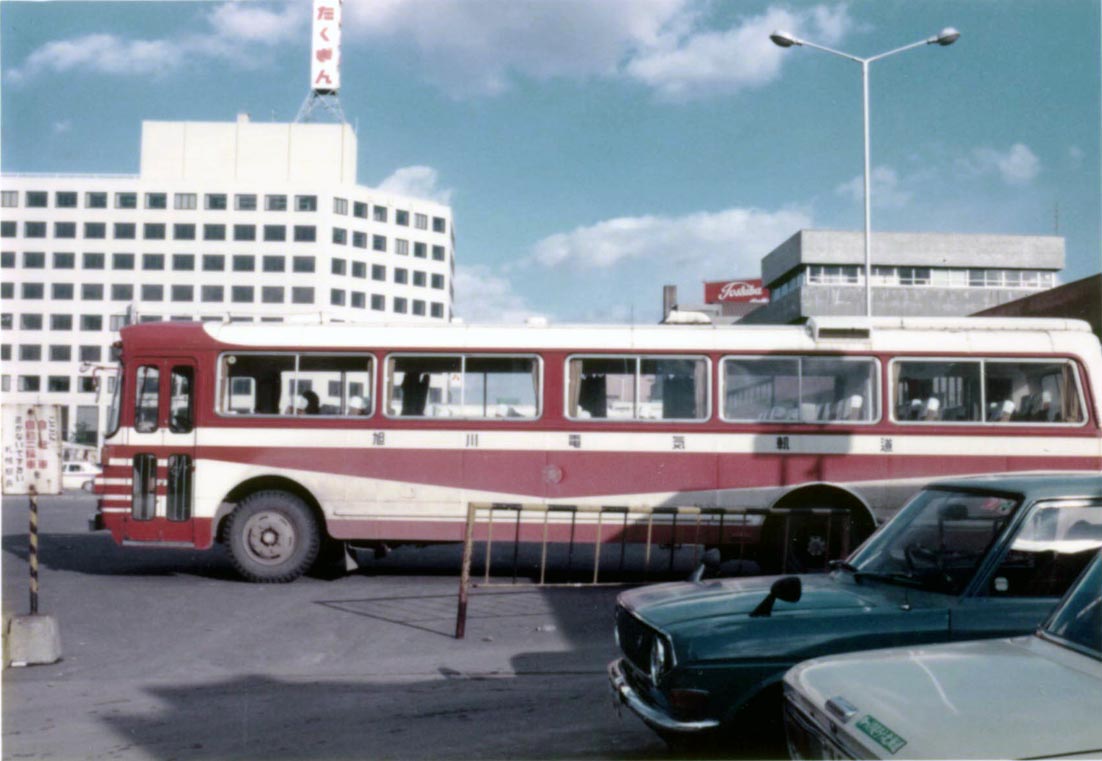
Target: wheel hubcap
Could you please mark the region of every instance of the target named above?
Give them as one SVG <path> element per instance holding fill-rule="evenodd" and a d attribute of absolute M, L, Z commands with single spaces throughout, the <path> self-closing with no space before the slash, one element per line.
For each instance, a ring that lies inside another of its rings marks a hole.
<path fill-rule="evenodd" d="M 282 515 L 272 512 L 261 512 L 249 518 L 244 526 L 244 546 L 251 558 L 258 562 L 269 565 L 275 565 L 286 561 L 294 551 L 296 537 L 293 525 Z"/>

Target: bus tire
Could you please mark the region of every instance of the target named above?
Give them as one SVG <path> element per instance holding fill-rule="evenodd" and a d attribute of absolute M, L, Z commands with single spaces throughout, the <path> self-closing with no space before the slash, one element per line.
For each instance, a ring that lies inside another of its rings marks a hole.
<path fill-rule="evenodd" d="M 232 563 L 240 575 L 249 581 L 261 583 L 284 583 L 292 581 L 307 571 L 313 564 L 318 555 L 320 544 L 320 533 L 314 517 L 307 505 L 298 497 L 283 491 L 261 491 L 247 496 L 229 516 L 226 530 Z"/>

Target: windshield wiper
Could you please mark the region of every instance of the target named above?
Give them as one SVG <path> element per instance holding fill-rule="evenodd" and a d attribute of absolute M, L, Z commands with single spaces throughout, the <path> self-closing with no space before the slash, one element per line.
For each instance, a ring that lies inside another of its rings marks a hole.
<path fill-rule="evenodd" d="M 860 573 L 857 567 L 845 560 L 832 560 L 829 564 L 830 569 L 834 570 L 838 569 L 847 571 L 854 574 Z"/>

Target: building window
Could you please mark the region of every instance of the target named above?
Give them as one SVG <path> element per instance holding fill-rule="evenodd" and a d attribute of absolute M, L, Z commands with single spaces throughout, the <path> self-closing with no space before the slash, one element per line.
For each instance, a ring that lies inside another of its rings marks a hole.
<path fill-rule="evenodd" d="M 262 302 L 268 304 L 280 304 L 284 302 L 285 295 L 285 289 L 281 286 L 263 286 L 261 292 Z"/>
<path fill-rule="evenodd" d="M 208 210 L 227 210 L 227 194 L 207 194 L 205 197 L 205 208 Z"/>
<path fill-rule="evenodd" d="M 422 300 L 414 300 L 412 303 L 412 313 L 417 316 L 425 316 L 426 312 L 426 303 Z"/>
<path fill-rule="evenodd" d="M 200 291 L 201 302 L 222 302 L 224 299 L 224 287 L 220 285 L 202 285 Z"/>
<path fill-rule="evenodd" d="M 72 315 L 64 314 L 54 314 L 50 316 L 50 330 L 65 331 L 72 330 L 73 321 L 72 319 Z"/>
<path fill-rule="evenodd" d="M 296 304 L 314 304 L 314 288 L 310 287 L 292 287 L 292 302 Z"/>
<path fill-rule="evenodd" d="M 282 225 L 263 225 L 263 241 L 276 242 L 286 241 L 286 227 Z"/>
<path fill-rule="evenodd" d="M 95 345 L 81 345 L 79 348 L 79 360 L 83 362 L 100 362 L 102 358 L 102 347 Z"/>
<path fill-rule="evenodd" d="M 173 285 L 171 288 L 171 300 L 174 302 L 189 302 L 194 300 L 194 287 L 190 285 Z"/>
<path fill-rule="evenodd" d="M 212 240 L 221 241 L 226 239 L 226 226 L 223 224 L 203 224 L 203 234 L 204 240 Z"/>
<path fill-rule="evenodd" d="M 254 286 L 232 286 L 231 291 L 231 300 L 235 303 L 252 303 L 254 300 Z"/>
<path fill-rule="evenodd" d="M 101 222 L 84 222 L 84 238 L 89 239 L 106 239 L 106 224 Z"/>
<path fill-rule="evenodd" d="M 41 345 L 20 345 L 19 359 L 23 361 L 41 361 Z"/>
<path fill-rule="evenodd" d="M 202 256 L 202 267 L 203 271 L 224 271 L 226 259 L 224 255 L 210 254 L 206 254 Z"/>
<path fill-rule="evenodd" d="M 75 254 L 70 252 L 55 252 L 53 255 L 53 263 L 52 265 L 54 269 L 75 269 Z"/>
<path fill-rule="evenodd" d="M 393 279 L 396 284 L 408 284 L 408 271 L 404 268 L 395 268 L 393 272 Z"/>
<path fill-rule="evenodd" d="M 413 285 L 419 287 L 426 287 L 426 273 L 422 271 L 413 271 Z"/>
<path fill-rule="evenodd" d="M 232 261 L 232 267 L 234 272 L 251 272 L 256 270 L 256 257 L 253 255 L 234 255 Z"/>
<path fill-rule="evenodd" d="M 409 255 L 409 244 L 408 240 L 400 239 L 395 239 L 395 246 L 394 253 L 398 255 Z"/>
<path fill-rule="evenodd" d="M 427 258 L 427 247 L 425 243 L 415 242 L 414 245 L 414 256 L 418 258 Z"/>
<path fill-rule="evenodd" d="M 287 195 L 265 195 L 265 209 L 268 211 L 287 211 Z"/>
<path fill-rule="evenodd" d="M 164 300 L 164 286 L 159 284 L 143 284 L 141 287 L 141 300 L 147 302 L 159 302 Z"/>
<path fill-rule="evenodd" d="M 0 191 L 0 207 L 7 208 L 16 208 L 18 205 L 18 191 L 10 190 Z"/>
<path fill-rule="evenodd" d="M 76 237 L 76 222 L 55 222 L 54 227 L 54 237 L 61 239 L 71 239 Z"/>
<path fill-rule="evenodd" d="M 293 238 L 295 242 L 315 242 L 316 238 L 316 229 L 314 226 L 302 225 L 295 225 L 293 233 Z"/>
<path fill-rule="evenodd" d="M 14 221 L 8 220 L 0 221 L 0 237 L 7 238 L 13 238 L 17 237 L 17 223 Z"/>
<path fill-rule="evenodd" d="M 78 377 L 79 391 L 83 393 L 95 393 L 97 390 L 95 380 L 93 377 L 85 376 Z"/>
<path fill-rule="evenodd" d="M 167 194 L 163 193 L 151 193 L 153 192 L 145 194 L 145 209 L 155 209 L 160 210 L 167 209 Z"/>
<path fill-rule="evenodd" d="M 134 254 L 126 253 L 116 253 L 112 255 L 112 270 L 133 270 L 135 266 L 135 258 Z"/>
<path fill-rule="evenodd" d="M 366 294 L 363 292 L 352 291 L 350 294 L 350 307 L 362 309 L 366 308 Z"/>
<path fill-rule="evenodd" d="M 118 332 L 117 331 L 129 324 L 127 320 L 127 316 L 124 314 L 118 314 L 114 315 L 111 315 L 109 319 L 109 330 Z"/>
<path fill-rule="evenodd" d="M 347 245 L 347 230 L 343 228 L 335 228 L 332 229 L 332 243 L 340 245 Z"/>
<path fill-rule="evenodd" d="M 370 301 L 371 309 L 375 311 L 385 311 L 385 299 L 383 295 L 377 294 L 372 294 Z"/>
<path fill-rule="evenodd" d="M 22 283 L 21 290 L 22 298 L 30 300 L 39 300 L 44 298 L 44 284 L 40 283 Z"/>
<path fill-rule="evenodd" d="M 372 235 L 372 250 L 380 252 L 386 252 L 387 248 L 387 240 L 385 236 L 377 235 Z"/>
<path fill-rule="evenodd" d="M 317 197 L 313 195 L 300 195 L 295 197 L 295 211 L 302 212 L 313 212 L 317 211 Z"/>
<path fill-rule="evenodd" d="M 351 273 L 353 277 L 366 279 L 367 275 L 367 266 L 365 262 L 353 261 L 351 267 Z"/>
<path fill-rule="evenodd" d="M 115 195 L 115 207 L 119 209 L 137 209 L 137 193 L 122 192 Z"/>
<path fill-rule="evenodd" d="M 122 239 L 131 240 L 136 238 L 136 225 L 133 223 L 115 223 L 113 237 L 116 239 Z"/>
<path fill-rule="evenodd" d="M 393 310 L 395 313 L 404 314 L 408 312 L 408 302 L 406 298 L 402 297 L 393 297 Z"/>
<path fill-rule="evenodd" d="M 195 240 L 196 236 L 196 225 L 188 223 L 177 223 L 173 225 L 173 238 L 176 240 Z"/>
<path fill-rule="evenodd" d="M 27 238 L 46 238 L 47 226 L 46 222 L 28 222 L 30 221 L 24 223 L 24 236 Z"/>
<path fill-rule="evenodd" d="M 80 331 L 101 331 L 103 328 L 103 319 L 101 315 L 81 315 L 80 322 Z"/>
<path fill-rule="evenodd" d="M 88 252 L 82 255 L 82 268 L 86 270 L 104 270 L 106 258 L 105 254 Z"/>
<path fill-rule="evenodd" d="M 44 252 L 25 252 L 23 256 L 24 268 L 31 269 L 44 269 L 46 260 Z"/>
<path fill-rule="evenodd" d="M 44 191 L 27 191 L 25 195 L 26 197 L 26 207 L 31 208 L 46 208 L 48 205 L 48 193 Z"/>
<path fill-rule="evenodd" d="M 133 284 L 113 284 L 111 287 L 111 300 L 118 301 L 129 301 L 133 300 Z"/>
<path fill-rule="evenodd" d="M 0 267 L 7 269 L 14 268 L 16 260 L 15 252 L 9 251 L 5 251 L 0 254 Z"/>
<path fill-rule="evenodd" d="M 262 267 L 264 272 L 284 272 L 286 264 L 284 256 L 265 255 L 262 260 Z"/>
<path fill-rule="evenodd" d="M 254 241 L 256 238 L 256 230 L 255 225 L 235 224 L 233 227 L 234 241 Z"/>
<path fill-rule="evenodd" d="M 338 306 L 345 306 L 345 291 L 342 289 L 331 289 L 331 305 Z"/>
<path fill-rule="evenodd" d="M 431 275 L 431 287 L 435 289 L 444 289 L 445 285 L 445 280 L 443 275 L 435 273 Z"/>
<path fill-rule="evenodd" d="M 142 269 L 148 271 L 163 271 L 165 267 L 165 256 L 162 254 L 156 254 L 148 253 L 142 255 Z"/>
<path fill-rule="evenodd" d="M 353 216 L 358 218 L 367 219 L 368 217 L 368 204 L 364 202 L 353 202 Z"/>
<path fill-rule="evenodd" d="M 51 345 L 49 348 L 49 361 L 71 361 L 72 353 L 72 347 L 68 345 Z"/>
<path fill-rule="evenodd" d="M 314 257 L 308 256 L 294 256 L 292 262 L 292 270 L 295 272 L 315 272 L 315 261 Z"/>
<path fill-rule="evenodd" d="M 354 231 L 352 237 L 352 246 L 363 249 L 367 249 L 367 234 L 363 232 Z"/>
<path fill-rule="evenodd" d="M 386 281 L 386 270 L 385 265 L 373 264 L 371 270 L 371 276 L 374 281 Z"/>
<path fill-rule="evenodd" d="M 424 230 L 428 230 L 428 216 L 424 214 L 418 213 L 414 215 L 414 225 L 416 229 Z"/>
<path fill-rule="evenodd" d="M 47 392 L 68 392 L 70 389 L 70 378 L 67 376 L 48 376 Z"/>
<path fill-rule="evenodd" d="M 254 194 L 239 194 L 235 196 L 235 209 L 239 211 L 255 211 L 257 208 L 257 196 Z"/>
<path fill-rule="evenodd" d="M 388 221 L 388 212 L 387 207 L 375 205 L 373 208 L 373 221 L 385 223 Z"/>
<path fill-rule="evenodd" d="M 51 287 L 51 299 L 56 300 L 72 300 L 74 297 L 74 285 L 71 283 L 53 283 Z"/>
<path fill-rule="evenodd" d="M 173 254 L 172 259 L 172 269 L 175 271 L 193 271 L 195 268 L 195 255 L 191 254 Z"/>
<path fill-rule="evenodd" d="M 334 258 L 331 262 L 331 273 L 335 275 L 345 275 L 347 271 L 347 264 L 346 260 L 339 258 Z"/>
<path fill-rule="evenodd" d="M 409 212 L 402 210 L 396 210 L 395 219 L 396 224 L 400 226 L 409 226 Z"/>
<path fill-rule="evenodd" d="M 348 211 L 348 203 L 347 199 L 335 197 L 333 210 L 335 214 L 347 215 Z"/>
<path fill-rule="evenodd" d="M 107 208 L 107 192 L 87 192 L 85 195 L 85 208 L 103 209 Z"/>
<path fill-rule="evenodd" d="M 78 195 L 76 192 L 68 191 L 57 191 L 55 194 L 55 206 L 59 208 L 76 208 L 78 204 Z"/>
<path fill-rule="evenodd" d="M 193 193 L 176 193 L 174 196 L 174 208 L 178 210 L 195 210 L 197 207 L 197 194 Z"/>
<path fill-rule="evenodd" d="M 43 326 L 43 318 L 41 314 L 34 314 L 29 313 L 20 315 L 20 328 L 23 330 L 41 330 Z"/>
<path fill-rule="evenodd" d="M 40 392 L 40 376 L 34 376 L 22 375 L 18 377 L 18 390 L 22 392 Z"/>
<path fill-rule="evenodd" d="M 446 233 L 446 220 L 441 217 L 435 217 L 435 215 L 432 219 L 432 226 L 433 232 L 440 233 Z"/>
<path fill-rule="evenodd" d="M 436 318 L 444 318 L 444 304 L 439 302 L 432 302 L 430 306 L 430 313 L 431 317 Z"/>

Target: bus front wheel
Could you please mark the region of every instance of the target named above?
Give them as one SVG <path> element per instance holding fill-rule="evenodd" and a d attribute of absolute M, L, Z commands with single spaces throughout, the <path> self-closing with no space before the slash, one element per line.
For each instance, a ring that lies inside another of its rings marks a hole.
<path fill-rule="evenodd" d="M 246 497 L 229 517 L 227 531 L 231 559 L 237 571 L 247 580 L 262 583 L 283 583 L 293 581 L 309 569 L 319 553 L 320 535 L 315 519 L 306 504 L 296 496 L 282 491 L 261 491 Z"/>

